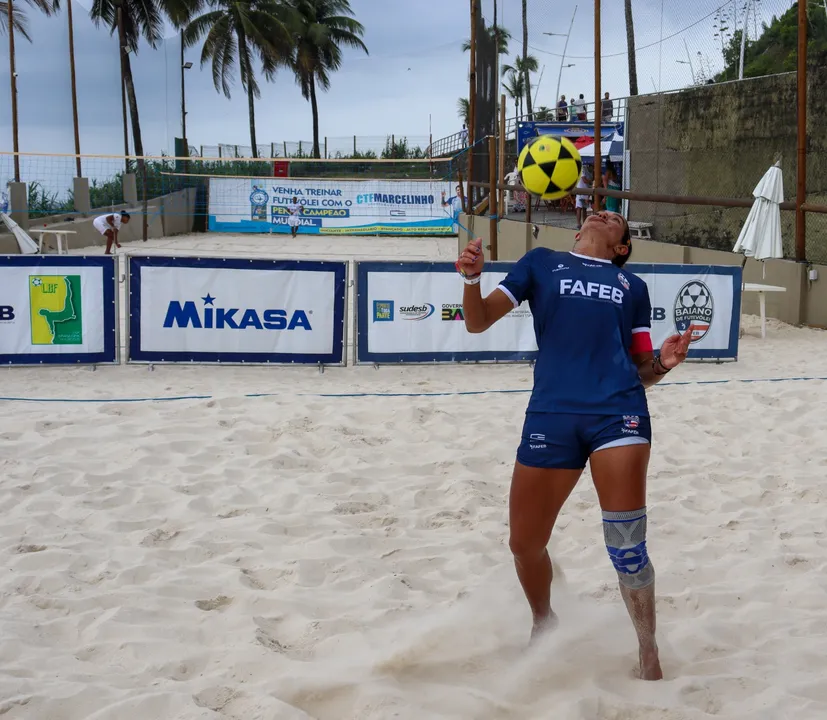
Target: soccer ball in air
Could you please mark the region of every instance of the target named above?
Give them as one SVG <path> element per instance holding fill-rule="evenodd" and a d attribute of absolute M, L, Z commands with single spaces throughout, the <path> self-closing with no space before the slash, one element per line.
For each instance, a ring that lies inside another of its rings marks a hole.
<path fill-rule="evenodd" d="M 582 163 L 578 150 L 567 138 L 542 135 L 534 139 L 523 148 L 518 159 L 517 167 L 523 186 L 528 192 L 545 200 L 556 200 L 568 195 L 580 178 Z"/>
<path fill-rule="evenodd" d="M 700 309 L 705 308 L 709 302 L 709 297 L 707 289 L 702 285 L 698 283 L 688 283 L 681 292 L 680 301 L 683 308 L 690 309 L 696 308 Z"/>

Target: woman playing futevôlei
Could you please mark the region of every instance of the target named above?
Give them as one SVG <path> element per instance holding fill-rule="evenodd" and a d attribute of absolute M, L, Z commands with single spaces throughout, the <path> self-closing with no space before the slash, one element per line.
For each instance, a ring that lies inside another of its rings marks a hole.
<path fill-rule="evenodd" d="M 655 357 L 650 337 L 651 311 L 648 287 L 639 277 L 621 270 L 632 251 L 628 224 L 620 214 L 600 211 L 586 219 L 571 253 L 536 248 L 522 257 L 496 289 L 483 299 L 479 285 L 484 264 L 480 239 L 469 242 L 456 264 L 465 281 L 463 308 L 467 330 L 480 334 L 527 299 L 532 312 L 538 348 L 533 387 L 512 477 L 509 501 L 510 543 L 519 579 L 533 613 L 532 639 L 558 622 L 550 603 L 552 566 L 546 547 L 559 512 L 588 462 L 602 511 L 605 544 L 618 575 L 620 590 L 639 640 L 640 678 L 651 680 L 663 678 L 655 635 L 654 569 L 646 550 L 646 474 L 650 454 L 651 430 L 645 389 L 657 383 L 671 370 L 686 359 L 692 330 L 669 337 Z"/>

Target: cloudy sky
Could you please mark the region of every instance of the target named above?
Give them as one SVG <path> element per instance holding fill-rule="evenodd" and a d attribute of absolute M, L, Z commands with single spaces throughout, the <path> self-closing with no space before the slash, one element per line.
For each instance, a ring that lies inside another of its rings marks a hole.
<path fill-rule="evenodd" d="M 363 23 L 370 56 L 347 50 L 343 69 L 334 76 L 331 92 L 320 96 L 321 135 L 333 138 L 366 137 L 379 144 L 386 134 L 405 135 L 424 144 L 432 127 L 434 139 L 458 131 L 457 98 L 467 96 L 467 57 L 459 48 L 469 33 L 469 0 L 350 0 L 357 18 Z M 714 12 L 720 5 L 741 7 L 746 0 L 695 0 L 687 4 L 668 0 L 634 0 L 640 92 L 687 87 L 704 62 L 714 70 L 720 68 L 720 40 L 714 37 Z M 26 7 L 33 44 L 17 37 L 17 60 L 21 151 L 73 152 L 66 13 L 48 19 Z M 123 152 L 117 44 L 105 28 L 96 28 L 88 16 L 89 0 L 73 4 L 82 152 L 114 154 Z M 180 43 L 171 28 L 165 44 L 155 51 L 144 45 L 132 62 L 146 153 L 173 152 L 173 138 L 180 133 Z M 249 144 L 246 100 L 238 81 L 231 101 L 215 92 L 209 66 L 200 69 L 200 48 L 186 51 L 195 67 L 186 74 L 188 137 L 192 145 Z M 543 72 L 536 79 L 538 104 L 552 106 L 565 38 L 544 33 L 567 33 L 575 5 L 557 0 L 529 0 L 530 52 L 537 57 Z M 311 140 L 311 111 L 289 74 L 281 73 L 274 84 L 262 84 L 262 98 L 256 103 L 258 143 Z M 593 100 L 593 0 L 579 0 L 565 62 L 575 66 L 562 69 L 561 94 L 581 93 Z M 603 88 L 617 98 L 628 93 L 623 3 L 619 0 L 603 0 Z M 0 36 L 0 150 L 12 150 L 7 36 Z M 510 56 L 521 50 L 520 0 L 498 0 L 503 23 L 514 34 Z M 763 17 L 788 9 L 793 0 L 755 0 Z M 491 20 L 494 0 L 481 0 L 485 15 Z"/>

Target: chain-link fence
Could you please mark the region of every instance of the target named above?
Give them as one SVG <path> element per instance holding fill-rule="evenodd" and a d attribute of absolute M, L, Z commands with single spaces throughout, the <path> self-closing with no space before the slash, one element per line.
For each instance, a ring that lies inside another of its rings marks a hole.
<path fill-rule="evenodd" d="M 411 158 L 415 159 L 428 157 L 428 149 L 432 142 L 428 136 L 416 135 L 391 134 L 382 136 L 340 136 L 319 138 L 319 151 L 322 159 L 376 158 L 397 159 Z M 257 158 L 308 158 L 313 156 L 313 140 L 285 141 L 257 145 Z M 190 156 L 206 158 L 254 158 L 251 145 L 218 144 L 190 146 Z"/>

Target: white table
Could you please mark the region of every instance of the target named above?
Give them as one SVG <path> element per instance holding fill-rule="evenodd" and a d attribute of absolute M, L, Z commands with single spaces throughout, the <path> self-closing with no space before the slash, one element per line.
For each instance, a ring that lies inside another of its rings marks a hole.
<path fill-rule="evenodd" d="M 39 235 L 39 241 L 38 243 L 40 255 L 43 251 L 43 246 L 44 236 L 51 234 L 55 236 L 57 244 L 57 248 L 58 254 L 67 254 L 69 249 L 68 242 L 68 235 L 76 234 L 76 231 L 61 229 L 55 229 L 44 228 L 40 229 L 30 229 L 28 232 Z"/>
<path fill-rule="evenodd" d="M 766 292 L 787 292 L 785 287 L 760 284 L 756 283 L 743 283 L 742 288 L 742 292 L 758 292 L 761 322 L 761 336 L 763 340 L 766 336 Z"/>

